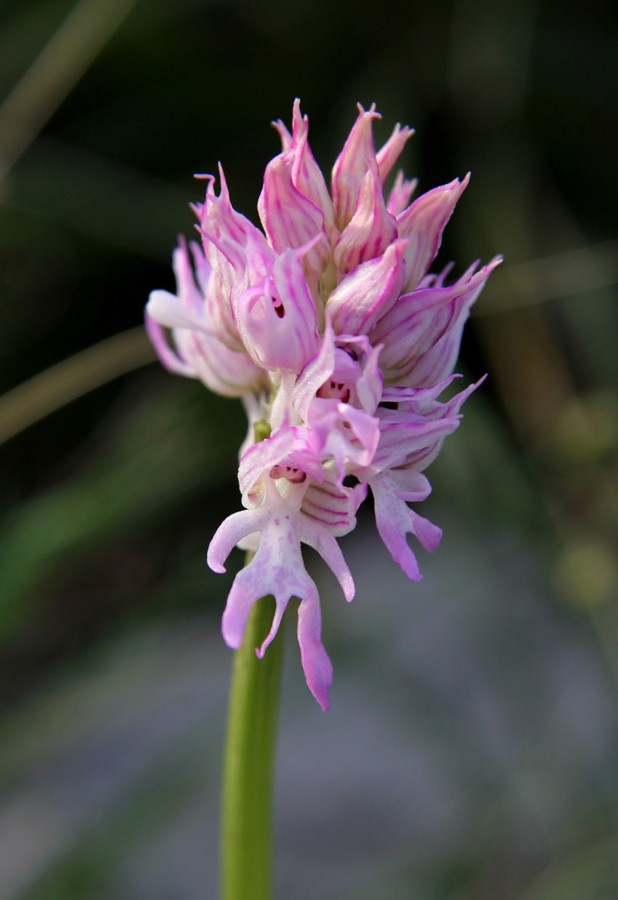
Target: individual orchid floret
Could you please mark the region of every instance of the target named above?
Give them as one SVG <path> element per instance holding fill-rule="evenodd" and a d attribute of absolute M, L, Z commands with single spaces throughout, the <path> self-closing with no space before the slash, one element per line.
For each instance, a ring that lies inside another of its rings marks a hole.
<path fill-rule="evenodd" d="M 389 383 L 422 387 L 438 383 L 451 372 L 459 349 L 462 330 L 470 309 L 478 297 L 491 273 L 502 261 L 496 258 L 476 272 L 476 263 L 452 285 L 444 286 L 442 277 L 429 279 L 428 284 L 413 292 L 401 295 L 395 304 L 386 310 L 370 333 L 372 343 L 382 345 L 381 364 L 385 378 Z"/>
<path fill-rule="evenodd" d="M 266 168 L 263 188 L 258 201 L 258 212 L 270 244 L 276 252 L 282 252 L 288 248 L 298 248 L 313 241 L 306 263 L 308 270 L 318 277 L 327 265 L 329 257 L 330 236 L 333 230 L 334 213 L 331 199 L 322 174 L 308 145 L 308 118 L 301 115 L 299 100 L 294 103 L 293 131 L 291 136 L 282 123 L 275 123 L 284 143 L 282 153 L 271 161 Z"/>
<path fill-rule="evenodd" d="M 241 338 L 248 354 L 260 368 L 270 370 L 282 369 L 299 373 L 307 362 L 315 356 L 319 345 L 319 339 L 317 315 L 301 263 L 304 252 L 287 249 L 275 259 L 272 271 L 261 283 L 244 291 L 233 304 L 234 316 Z"/>
<path fill-rule="evenodd" d="M 300 109 L 300 102 L 297 98 L 294 103 L 293 114 L 293 132 L 291 137 L 281 122 L 274 123 L 282 138 L 283 152 L 270 163 L 265 172 L 265 184 L 271 167 L 276 168 L 275 161 L 282 161 L 292 187 L 322 213 L 324 230 L 330 235 L 334 222 L 334 213 L 332 201 L 323 175 L 312 154 L 308 141 L 309 122 L 307 116 L 302 116 Z M 267 208 L 264 188 L 258 200 L 258 213 L 263 209 L 266 219 L 272 211 Z M 284 246 L 290 246 L 288 242 Z"/>
<path fill-rule="evenodd" d="M 216 195 L 213 176 L 205 176 L 207 187 L 204 203 L 192 206 L 199 222 L 198 229 L 201 236 L 205 258 L 211 269 L 208 309 L 209 317 L 218 336 L 232 350 L 242 350 L 242 345 L 233 317 L 233 299 L 240 293 L 263 279 L 272 267 L 274 260 L 274 254 L 263 235 L 249 220 L 233 209 L 222 167 L 219 167 L 220 193 Z"/>
<path fill-rule="evenodd" d="M 403 387 L 385 388 L 378 414 L 380 421 L 380 440 L 372 465 L 375 472 L 413 466 L 418 471 L 424 470 L 437 456 L 446 436 L 456 430 L 461 420 L 460 410 L 472 392 L 478 388 L 484 379 L 470 385 L 444 403 L 437 399 L 449 386 L 457 376 L 450 376 L 431 388 L 413 389 Z"/>
<path fill-rule="evenodd" d="M 360 186 L 368 171 L 372 171 L 379 176 L 379 172 L 372 132 L 372 120 L 381 118 L 375 109 L 374 103 L 368 112 L 359 104 L 358 108 L 359 112 L 357 119 L 333 168 L 332 175 L 332 193 L 334 205 L 336 226 L 342 231 L 351 219 L 357 205 Z"/>
<path fill-rule="evenodd" d="M 360 185 L 355 212 L 336 243 L 333 256 L 338 271 L 344 274 L 348 273 L 361 263 L 382 255 L 391 243 L 397 239 L 397 224 L 394 217 L 388 212 L 385 204 L 383 190 L 379 177 L 373 170 L 369 170 Z"/>
<path fill-rule="evenodd" d="M 405 241 L 397 241 L 390 244 L 381 256 L 361 264 L 343 278 L 327 300 L 326 308 L 336 331 L 341 334 L 366 334 L 397 302 L 402 290 L 405 278 L 405 265 L 404 258 L 406 245 Z"/>
<path fill-rule="evenodd" d="M 215 534 L 208 551 L 208 563 L 215 572 L 225 571 L 224 563 L 234 546 L 250 535 L 259 534 L 256 552 L 250 563 L 236 575 L 223 616 L 223 635 L 229 647 L 240 647 L 251 606 L 270 593 L 275 597 L 276 610 L 271 629 L 257 653 L 262 655 L 275 636 L 285 609 L 293 596 L 299 597 L 298 632 L 302 663 L 309 688 L 324 709 L 329 709 L 328 692 L 332 678 L 332 667 L 321 641 L 321 620 L 318 594 L 315 584 L 306 571 L 300 549 L 301 542 L 317 551 L 335 574 L 348 601 L 354 597 L 354 582 L 335 538 L 352 530 L 356 525 L 355 513 L 366 492 L 364 487 L 342 488 L 327 478 L 322 485 L 314 484 L 288 457 L 270 466 L 282 451 L 294 447 L 295 435 L 284 435 L 284 441 L 271 441 L 272 447 L 255 445 L 259 460 L 257 470 L 252 459 L 250 468 L 254 475 L 264 466 L 257 483 L 247 493 L 249 503 L 261 496 L 261 503 L 228 517 Z"/>
<path fill-rule="evenodd" d="M 461 182 L 457 179 L 422 195 L 397 216 L 398 237 L 407 239 L 406 262 L 406 278 L 405 291 L 413 291 L 426 274 L 439 249 L 444 229 L 470 179 L 469 173 Z"/>
<path fill-rule="evenodd" d="M 263 389 L 267 382 L 265 374 L 245 353 L 232 350 L 218 338 L 215 327 L 209 314 L 209 291 L 213 286 L 211 271 L 199 247 L 195 244 L 191 246 L 196 270 L 194 274 L 186 245 L 183 240 L 174 252 L 173 261 L 177 285 L 177 295 L 161 290 L 151 292 L 146 309 L 146 325 L 149 336 L 163 364 L 172 372 L 201 380 L 209 389 L 224 396 L 237 397 Z"/>
<path fill-rule="evenodd" d="M 327 710 L 333 670 L 322 641 L 322 616 L 316 583 L 305 568 L 302 545 L 315 549 L 339 583 L 346 601 L 354 597 L 354 582 L 337 541 L 355 529 L 357 510 L 372 491 L 377 531 L 395 561 L 413 582 L 422 577 L 410 535 L 429 553 L 437 549 L 442 531 L 414 508 L 432 491 L 426 472 L 448 436 L 460 426 L 462 405 L 481 382 L 474 383 L 445 400 L 468 313 L 500 258 L 480 267 L 477 262 L 452 282 L 449 264 L 437 274 L 431 272 L 445 227 L 470 178 L 457 179 L 412 198 L 417 184 L 395 168 L 412 131 L 397 124 L 385 144 L 377 151 L 372 133 L 378 111 L 361 108 L 332 170 L 331 193 L 309 146 L 309 123 L 296 100 L 290 129 L 276 122 L 282 149 L 267 166 L 257 207 L 263 231 L 234 209 L 221 167 L 217 194 L 214 177 L 208 175 L 204 203 L 195 206 L 202 246 L 181 242 L 174 254 L 177 292 L 153 291 L 146 309 L 147 331 L 164 366 L 176 373 L 199 379 L 215 393 L 241 397 L 250 424 L 240 452 L 238 477 L 242 507 L 218 527 L 206 555 L 211 569 L 221 573 L 234 546 L 252 554 L 234 580 L 223 615 L 223 637 L 232 649 L 242 645 L 251 608 L 268 594 L 274 596 L 276 608 L 270 630 L 256 651 L 261 658 L 275 637 L 288 605 L 298 600 L 298 641 L 307 684 L 321 706 Z"/>
<path fill-rule="evenodd" d="M 335 163 L 332 174 L 332 191 L 337 226 L 342 231 L 350 220 L 357 206 L 360 187 L 368 172 L 374 172 L 383 188 L 385 180 L 401 154 L 406 143 L 413 132 L 406 126 L 402 128 L 398 123 L 386 144 L 376 153 L 372 130 L 373 120 L 381 118 L 374 105 L 366 112 L 359 103 L 359 114 L 341 153 Z"/>
<path fill-rule="evenodd" d="M 377 530 L 394 560 L 411 580 L 418 581 L 422 578 L 415 554 L 407 543 L 406 534 L 413 534 L 426 551 L 432 552 L 437 548 L 442 534 L 441 529 L 408 507 L 408 502 L 420 502 L 429 495 L 431 488 L 427 479 L 421 473 L 437 455 L 446 436 L 456 430 L 460 423 L 459 410 L 469 395 L 480 383 L 474 384 L 445 403 L 438 402 L 436 398 L 448 385 L 452 379 L 448 379 L 431 389 L 415 391 L 402 388 L 386 389 L 383 395 L 384 407 L 380 410 L 381 426 L 381 438 L 370 471 L 357 473 L 372 489 Z"/>

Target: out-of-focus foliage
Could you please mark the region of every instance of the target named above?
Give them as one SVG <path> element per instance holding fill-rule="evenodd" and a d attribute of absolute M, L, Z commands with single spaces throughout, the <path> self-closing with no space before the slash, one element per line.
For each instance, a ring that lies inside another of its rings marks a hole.
<path fill-rule="evenodd" d="M 608 3 L 460 0 L 372 5 L 314 2 L 253 4 L 236 0 L 6 0 L 0 11 L 0 411 L 0 661 L 0 899 L 68 900 L 215 896 L 218 776 L 229 659 L 217 633 L 228 581 L 205 568 L 203 552 L 218 521 L 238 504 L 235 457 L 243 432 L 243 410 L 148 364 L 149 350 L 137 332 L 149 289 L 174 286 L 169 262 L 176 235 L 194 228 L 187 202 L 201 199 L 203 187 L 191 174 L 225 168 L 235 206 L 253 219 L 263 166 L 279 147 L 268 121 L 288 117 L 297 94 L 310 117 L 312 148 L 326 169 L 355 117 L 354 102 L 377 103 L 386 137 L 396 119 L 417 127 L 404 166 L 425 188 L 473 171 L 472 182 L 447 230 L 440 260 L 507 257 L 478 302 L 461 363 L 473 377 L 490 374 L 434 469 L 434 518 L 446 527 L 443 546 L 422 564 L 427 579 L 416 587 L 392 575 L 365 520 L 346 548 L 360 589 L 349 609 L 325 583 L 324 626 L 337 671 L 332 712 L 323 718 L 308 700 L 293 662 L 284 687 L 280 764 L 278 875 L 282 898 L 451 900 L 613 900 L 617 893 L 618 791 L 618 562 L 617 182 L 613 177 L 617 116 L 616 30 Z"/>

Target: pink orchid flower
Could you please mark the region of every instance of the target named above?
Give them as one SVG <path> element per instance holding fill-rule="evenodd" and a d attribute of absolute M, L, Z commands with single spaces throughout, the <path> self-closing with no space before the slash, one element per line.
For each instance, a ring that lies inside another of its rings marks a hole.
<path fill-rule="evenodd" d="M 412 132 L 398 124 L 383 147 L 376 151 L 372 130 L 379 113 L 362 107 L 333 169 L 330 192 L 308 144 L 309 122 L 295 101 L 291 134 L 282 122 L 275 123 L 283 149 L 267 166 L 257 208 L 264 232 L 235 210 L 221 169 L 219 195 L 209 175 L 204 204 L 195 206 L 203 246 L 180 244 L 174 254 L 177 294 L 154 290 L 146 306 L 146 327 L 161 361 L 170 371 L 202 380 L 213 392 L 242 398 L 250 420 L 249 435 L 240 452 L 239 479 L 243 509 L 229 516 L 218 528 L 208 550 L 208 565 L 220 573 L 235 545 L 254 553 L 234 579 L 223 617 L 223 637 L 232 649 L 241 646 L 250 608 L 268 594 L 275 598 L 276 610 L 269 634 L 256 652 L 261 657 L 275 636 L 291 598 L 298 598 L 298 639 L 306 682 L 320 705 L 327 710 L 333 671 L 321 637 L 321 609 L 316 585 L 304 567 L 302 543 L 316 550 L 335 575 L 348 602 L 354 597 L 354 583 L 337 540 L 355 528 L 357 509 L 372 490 L 378 532 L 391 555 L 413 582 L 422 577 L 407 535 L 413 535 L 428 552 L 437 548 L 442 531 L 408 505 L 424 500 L 432 489 L 424 472 L 461 421 L 461 407 L 480 381 L 443 402 L 438 399 L 451 382 L 464 322 L 499 258 L 477 270 L 477 263 L 454 282 L 446 284 L 450 266 L 437 276 L 428 272 L 440 246 L 443 231 L 470 177 L 432 189 L 410 202 L 417 184 L 398 171 L 387 195 L 384 186 Z"/>

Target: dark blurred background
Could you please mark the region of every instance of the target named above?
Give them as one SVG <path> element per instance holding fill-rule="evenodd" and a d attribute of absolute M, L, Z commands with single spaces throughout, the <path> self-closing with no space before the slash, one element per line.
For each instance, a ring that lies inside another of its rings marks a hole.
<path fill-rule="evenodd" d="M 290 118 L 295 95 L 310 116 L 313 153 L 327 172 L 356 116 L 356 101 L 379 108 L 378 144 L 399 120 L 416 128 L 403 165 L 427 189 L 473 170 L 472 181 L 447 230 L 438 263 L 456 259 L 456 273 L 501 251 L 507 259 L 480 297 L 464 341 L 460 368 L 469 378 L 490 377 L 467 404 L 464 424 L 429 472 L 435 489 L 423 512 L 446 529 L 440 550 L 420 559 L 426 580 L 411 586 L 386 556 L 367 512 L 343 546 L 359 587 L 349 608 L 318 564 L 326 641 L 336 667 L 331 713 L 322 715 L 304 686 L 291 629 L 283 696 L 277 796 L 277 875 L 280 900 L 615 900 L 618 896 L 618 568 L 616 552 L 618 510 L 617 115 L 617 32 L 608 3 L 460 0 L 366 3 L 174 0 L 5 0 L 0 11 L 0 467 L 0 900 L 199 900 L 216 896 L 218 790 L 230 656 L 219 635 L 219 619 L 232 576 L 213 576 L 204 564 L 204 551 L 220 519 L 238 507 L 235 458 L 244 427 L 241 404 L 211 396 L 197 383 L 172 377 L 156 365 L 140 327 L 149 290 L 174 287 L 169 259 L 177 236 L 194 228 L 187 202 L 201 200 L 204 185 L 191 177 L 223 162 L 235 207 L 253 219 L 264 167 L 280 146 L 269 121 Z"/>

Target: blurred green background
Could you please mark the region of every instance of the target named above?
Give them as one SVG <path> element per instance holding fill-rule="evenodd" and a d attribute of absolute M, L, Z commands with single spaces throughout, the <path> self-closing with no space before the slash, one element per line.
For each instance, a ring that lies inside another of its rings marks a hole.
<path fill-rule="evenodd" d="M 151 288 L 174 289 L 170 260 L 177 233 L 192 234 L 189 201 L 200 201 L 204 186 L 191 177 L 223 162 L 235 207 L 254 219 L 263 168 L 279 148 L 270 120 L 290 119 L 293 97 L 301 96 L 316 159 L 328 171 L 354 119 L 356 101 L 379 108 L 378 143 L 401 121 L 417 128 L 403 163 L 424 190 L 473 170 L 472 182 L 447 230 L 439 261 L 456 260 L 457 272 L 500 251 L 507 259 L 482 294 L 463 342 L 461 369 L 471 379 L 490 372 L 484 387 L 467 403 L 465 423 L 430 471 L 434 493 L 423 512 L 446 529 L 443 545 L 421 561 L 426 580 L 411 586 L 392 564 L 374 534 L 370 509 L 344 545 L 359 591 L 349 608 L 319 566 L 326 644 L 336 666 L 331 713 L 323 715 L 305 689 L 291 633 L 282 709 L 277 808 L 279 897 L 283 900 L 613 900 L 618 896 L 618 477 L 618 236 L 616 223 L 617 33 L 609 3 L 461 0 L 367 3 L 114 0 L 4 0 L 0 13 L 0 468 L 0 899 L 5 900 L 197 900 L 216 896 L 218 789 L 230 656 L 219 635 L 219 620 L 231 578 L 211 575 L 204 551 L 219 520 L 238 506 L 235 458 L 244 427 L 241 407 L 159 369 L 141 332 L 142 310 Z"/>

